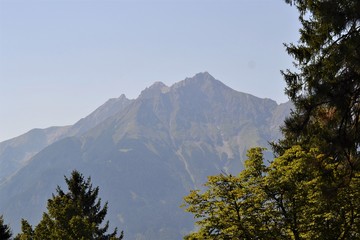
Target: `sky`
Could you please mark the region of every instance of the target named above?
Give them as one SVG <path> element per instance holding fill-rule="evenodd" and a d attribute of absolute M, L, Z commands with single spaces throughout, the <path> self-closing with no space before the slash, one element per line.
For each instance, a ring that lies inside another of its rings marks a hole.
<path fill-rule="evenodd" d="M 206 71 L 231 88 L 263 98 L 269 98 L 281 103 L 288 101 L 284 93 L 285 83 L 279 71 L 292 67 L 292 58 L 287 55 L 283 43 L 296 43 L 299 36 L 299 25 L 296 9 L 288 5 L 282 0 L 0 0 L 0 142 L 17 136 L 35 128 L 70 125 L 89 114 L 110 98 L 114 98 L 124 94 L 130 99 L 134 99 L 147 87 L 158 80 L 169 86 L 197 73 Z"/>

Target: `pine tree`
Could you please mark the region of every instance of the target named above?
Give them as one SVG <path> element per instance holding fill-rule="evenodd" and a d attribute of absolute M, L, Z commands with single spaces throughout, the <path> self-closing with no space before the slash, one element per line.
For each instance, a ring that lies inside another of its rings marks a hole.
<path fill-rule="evenodd" d="M 286 93 L 295 105 L 295 110 L 287 120 L 283 129 L 285 139 L 275 146 L 278 156 L 293 145 L 299 144 L 309 149 L 315 146 L 332 158 L 333 163 L 337 163 L 339 167 L 337 171 L 343 175 L 342 181 L 335 184 L 339 186 L 347 185 L 356 172 L 360 171 L 360 30 L 360 1 L 354 0 L 323 1 L 319 0 L 310 1 L 293 0 L 286 0 L 286 2 L 297 7 L 301 24 L 299 44 L 286 44 L 287 52 L 294 58 L 296 70 L 292 71 L 288 70 L 283 72 L 284 77 L 287 84 Z"/>
<path fill-rule="evenodd" d="M 2 240 L 6 240 L 11 239 L 12 235 L 11 230 L 9 226 L 10 225 L 5 224 L 4 221 L 2 214 L 0 217 L 0 239 Z"/>
<path fill-rule="evenodd" d="M 68 192 L 65 193 L 58 185 L 56 192 L 58 193 L 48 200 L 47 208 L 48 212 L 43 214 L 43 218 L 36 227 L 34 233 L 34 239 L 49 239 L 53 240 L 57 239 L 70 240 L 75 239 L 82 240 L 95 239 L 99 240 L 112 239 L 122 239 L 123 233 L 117 238 L 117 228 L 111 234 L 106 234 L 109 226 L 108 220 L 103 227 L 101 225 L 107 213 L 107 202 L 101 208 L 101 199 L 98 199 L 99 187 L 93 188 L 92 186 L 90 176 L 85 182 L 85 180 L 82 174 L 75 170 L 71 174 L 70 178 L 64 177 L 68 187 Z"/>
<path fill-rule="evenodd" d="M 289 4 L 295 6 L 299 12 L 299 19 L 302 25 L 300 32 L 300 38 L 298 44 L 286 44 L 287 52 L 294 58 L 296 70 L 292 71 L 288 70 L 283 72 L 284 77 L 287 85 L 286 92 L 295 105 L 295 110 L 285 122 L 283 129 L 284 139 L 273 146 L 278 156 L 282 156 L 295 145 L 300 145 L 307 153 L 316 148 L 323 157 L 321 162 L 314 160 L 307 163 L 309 169 L 315 169 L 319 174 L 315 177 L 309 170 L 303 173 L 309 177 L 314 177 L 312 181 L 317 183 L 314 188 L 324 204 L 317 207 L 319 212 L 309 215 L 310 219 L 320 216 L 326 216 L 326 218 L 319 217 L 317 232 L 324 239 L 359 239 L 359 217 L 360 209 L 358 200 L 360 185 L 359 179 L 360 175 L 360 1 L 354 0 L 325 1 L 319 0 L 285 0 Z M 313 202 L 307 202 L 307 211 Z M 286 160 L 293 161 L 293 157 Z"/>
<path fill-rule="evenodd" d="M 15 240 L 33 240 L 34 238 L 34 232 L 32 226 L 24 219 L 22 219 L 21 222 L 21 233 L 18 234 L 15 238 Z"/>

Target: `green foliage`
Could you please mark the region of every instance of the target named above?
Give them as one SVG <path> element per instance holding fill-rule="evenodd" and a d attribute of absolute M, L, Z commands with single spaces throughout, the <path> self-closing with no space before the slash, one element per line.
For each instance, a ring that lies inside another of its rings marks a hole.
<path fill-rule="evenodd" d="M 0 239 L 3 240 L 11 239 L 12 234 L 11 231 L 10 227 L 6 224 L 5 225 L 3 217 L 1 214 L 0 219 Z"/>
<path fill-rule="evenodd" d="M 33 240 L 34 238 L 34 232 L 32 227 L 28 222 L 27 220 L 23 219 L 21 221 L 21 233 L 18 234 L 15 238 L 15 240 Z"/>
<path fill-rule="evenodd" d="M 26 220 L 22 220 L 22 232 L 17 237 L 17 239 L 55 240 L 56 239 L 71 240 L 75 239 L 80 240 L 97 239 L 101 240 L 106 239 L 110 239 L 114 240 L 123 238 L 123 232 L 117 238 L 117 228 L 111 234 L 106 234 L 110 223 L 107 221 L 103 227 L 101 225 L 107 213 L 107 203 L 101 208 L 101 199 L 98 199 L 99 187 L 93 188 L 90 177 L 85 181 L 84 176 L 77 171 L 73 171 L 70 178 L 64 177 L 68 187 L 68 192 L 66 193 L 59 187 L 57 187 L 57 195 L 53 195 L 52 199 L 48 199 L 47 212 L 43 213 L 43 217 L 33 232 L 32 228 Z"/>
<path fill-rule="evenodd" d="M 283 129 L 284 139 L 273 145 L 277 157 L 268 167 L 264 167 L 260 148 L 249 150 L 249 158 L 245 164 L 245 170 L 236 177 L 222 175 L 209 177 L 205 192 L 193 191 L 186 197 L 184 206 L 198 219 L 199 230 L 187 236 L 187 239 L 302 239 L 360 239 L 360 21 L 360 0 L 323 1 L 319 0 L 285 0 L 291 5 L 295 5 L 299 11 L 301 24 L 300 39 L 297 45 L 291 44 L 286 45 L 287 51 L 295 60 L 296 71 L 282 71 L 287 85 L 286 92 L 296 108 L 286 120 Z"/>
<path fill-rule="evenodd" d="M 305 199 L 306 210 L 315 209 L 311 216 L 317 216 L 317 221 L 315 225 L 318 234 L 325 239 L 359 239 L 359 203 L 360 143 L 360 13 L 360 0 L 319 1 L 285 0 L 291 5 L 295 5 L 299 11 L 299 19 L 302 25 L 298 44 L 286 44 L 287 51 L 295 60 L 296 71 L 287 70 L 283 74 L 287 85 L 286 92 L 295 105 L 295 110 L 286 121 L 283 130 L 285 139 L 274 145 L 274 149 L 280 157 L 291 162 L 289 171 L 294 170 L 294 157 L 286 158 L 284 153 L 295 145 L 299 145 L 308 152 L 313 152 L 312 147 L 319 150 L 321 158 L 314 158 L 310 161 L 298 159 L 299 164 L 307 164 L 303 175 L 312 180 L 312 187 L 306 193 L 309 199 Z M 302 181 L 298 179 L 292 187 L 298 188 L 298 184 Z M 308 238 L 318 238 L 314 235 Z"/>
<path fill-rule="evenodd" d="M 336 171 L 337 167 L 330 159 L 316 149 L 312 149 L 308 151 L 303 150 L 300 146 L 294 146 L 277 159 L 271 164 L 267 178 L 268 193 L 271 200 L 275 202 L 282 218 L 281 222 L 285 223 L 292 233 L 294 239 L 359 239 L 359 233 L 360 209 L 359 202 L 360 197 L 358 188 L 359 180 L 356 178 L 352 179 L 348 188 L 329 188 L 328 183 L 328 177 L 324 177 L 324 168 L 333 179 L 341 176 Z"/>
<path fill-rule="evenodd" d="M 280 157 L 274 160 L 268 168 L 263 165 L 262 153 L 260 148 L 251 149 L 248 155 L 249 159 L 245 162 L 245 170 L 237 176 L 225 175 L 211 176 L 205 185 L 206 189 L 202 194 L 199 190 L 193 191 L 184 198 L 186 210 L 193 213 L 199 227 L 198 231 L 189 234 L 185 239 L 360 239 L 360 199 L 359 178 L 353 178 L 348 188 L 336 189 L 331 192 L 324 191 L 327 183 L 324 179 L 322 170 L 327 169 L 331 172 L 335 173 L 333 164 L 329 163 L 328 159 L 316 149 L 305 151 L 299 146 L 295 146 L 288 150 Z M 329 200 L 328 194 L 333 195 Z"/>
<path fill-rule="evenodd" d="M 265 239 L 268 235 L 268 239 L 274 238 L 277 230 L 269 217 L 272 203 L 266 201 L 266 193 L 263 186 L 266 168 L 263 164 L 262 152 L 262 148 L 251 149 L 248 154 L 249 158 L 245 163 L 246 168 L 238 177 L 229 175 L 210 176 L 205 186 L 207 189 L 203 194 L 199 190 L 193 191 L 184 198 L 185 202 L 183 207 L 187 207 L 187 211 L 193 213 L 198 220 L 196 224 L 200 227 L 198 231 L 186 236 L 185 239 L 249 239 L 260 238 Z"/>
<path fill-rule="evenodd" d="M 360 1 L 356 0 L 323 1 L 317 0 L 312 1 L 292 0 L 286 0 L 286 2 L 297 7 L 300 14 L 299 18 L 302 25 L 300 32 L 300 39 L 297 45 L 293 44 L 286 44 L 287 52 L 294 58 L 297 71 L 288 70 L 283 72 L 284 77 L 287 84 L 286 92 L 295 105 L 295 110 L 285 122 L 283 130 L 285 139 L 278 144 L 275 149 L 280 155 L 293 145 L 298 144 L 309 149 L 315 146 L 332 158 L 333 163 L 339 163 L 339 170 L 343 176 L 338 185 L 346 185 L 355 172 L 360 170 L 360 157 L 359 153 L 360 145 L 360 44 Z"/>

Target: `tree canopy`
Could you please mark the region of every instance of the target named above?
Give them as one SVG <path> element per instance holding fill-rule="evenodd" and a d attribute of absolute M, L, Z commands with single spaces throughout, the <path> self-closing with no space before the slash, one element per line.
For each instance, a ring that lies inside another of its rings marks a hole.
<path fill-rule="evenodd" d="M 199 229 L 185 237 L 185 239 L 294 239 L 360 239 L 360 198 L 359 179 L 355 178 L 347 188 L 342 188 L 336 192 L 322 191 L 327 188 L 327 182 L 323 180 L 322 169 L 332 169 L 334 165 L 326 162 L 326 156 L 315 149 L 307 151 L 298 146 L 294 146 L 285 152 L 282 156 L 277 158 L 267 167 L 263 165 L 263 158 L 262 149 L 258 148 L 250 149 L 245 164 L 245 169 L 237 176 L 221 174 L 216 176 L 209 176 L 205 191 L 195 190 L 191 191 L 189 195 L 184 198 L 186 211 L 193 213 Z M 337 194 L 329 199 L 327 194 Z"/>
<path fill-rule="evenodd" d="M 100 240 L 110 239 L 114 240 L 123 238 L 123 232 L 117 238 L 117 228 L 110 234 L 106 233 L 109 227 L 108 220 L 102 227 L 102 224 L 107 212 L 107 201 L 102 208 L 100 198 L 98 198 L 99 187 L 92 188 L 90 176 L 86 181 L 82 174 L 75 170 L 71 174 L 70 178 L 64 177 L 69 190 L 66 193 L 58 186 L 56 190 L 57 194 L 52 196 L 48 201 L 47 208 L 48 212 L 43 213 L 42 221 L 37 225 L 34 231 L 31 226 L 26 220 L 22 220 L 22 232 L 17 237 L 17 239 L 30 239 L 53 240 L 57 239 L 70 240 L 74 239 L 83 240 L 93 239 Z"/>
<path fill-rule="evenodd" d="M 293 57 L 296 70 L 292 71 L 282 71 L 287 85 L 286 92 L 295 106 L 295 110 L 287 120 L 283 129 L 285 139 L 274 149 L 280 154 L 295 144 L 300 144 L 309 148 L 316 146 L 324 153 L 331 157 L 333 162 L 339 164 L 339 170 L 344 176 L 344 183 L 352 177 L 354 173 L 360 169 L 360 157 L 359 153 L 360 145 L 360 42 L 360 2 L 356 0 L 322 1 L 318 0 L 311 1 L 292 0 L 285 0 L 290 4 L 296 6 L 300 14 L 299 19 L 302 25 L 298 44 L 286 44 L 287 52 Z"/>
<path fill-rule="evenodd" d="M 237 176 L 226 175 L 210 176 L 203 192 L 197 189 L 184 198 L 186 210 L 192 213 L 197 220 L 198 229 L 184 238 L 189 239 L 360 239 L 360 0 L 325 1 L 321 0 L 284 0 L 289 4 L 298 8 L 301 25 L 300 38 L 297 44 L 285 44 L 287 52 L 294 58 L 295 70 L 282 71 L 287 85 L 285 92 L 296 107 L 284 123 L 282 130 L 284 139 L 272 144 L 275 156 L 269 166 L 263 166 L 262 150 L 258 148 L 250 149 L 244 170 Z"/>

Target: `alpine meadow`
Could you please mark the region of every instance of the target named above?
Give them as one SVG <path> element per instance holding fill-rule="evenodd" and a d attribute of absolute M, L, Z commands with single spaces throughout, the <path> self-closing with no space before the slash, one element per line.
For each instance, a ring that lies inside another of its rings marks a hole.
<path fill-rule="evenodd" d="M 286 84 L 285 93 L 290 101 L 280 104 L 268 98 L 261 98 L 234 90 L 213 77 L 209 72 L 201 72 L 169 86 L 159 81 L 144 89 L 136 99 L 129 99 L 124 95 L 109 100 L 73 125 L 32 130 L 20 136 L 0 143 L 0 240 L 118 240 L 122 239 L 139 240 L 254 240 L 360 240 L 360 0 L 283 0 L 286 6 L 297 11 L 300 24 L 299 37 L 297 43 L 285 43 L 284 48 L 293 61 L 293 68 L 280 70 Z"/>

